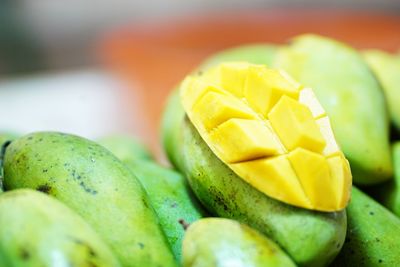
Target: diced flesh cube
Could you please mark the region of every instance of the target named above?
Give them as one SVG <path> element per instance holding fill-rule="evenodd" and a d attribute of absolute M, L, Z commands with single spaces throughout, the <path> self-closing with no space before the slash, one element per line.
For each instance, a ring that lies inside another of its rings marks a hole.
<path fill-rule="evenodd" d="M 197 102 L 193 108 L 194 119 L 200 122 L 204 126 L 207 131 L 209 131 L 226 121 L 232 118 L 252 119 L 256 119 L 256 116 L 252 112 L 246 105 L 236 98 L 230 95 L 225 95 L 214 92 L 208 92 Z"/>
<path fill-rule="evenodd" d="M 325 139 L 326 145 L 323 151 L 322 152 L 323 155 L 328 157 L 334 155 L 338 153 L 341 153 L 340 149 L 336 141 L 331 125 L 329 118 L 325 116 L 317 120 L 316 121 L 317 124 L 324 139 Z"/>
<path fill-rule="evenodd" d="M 244 162 L 230 165 L 233 170 L 249 183 L 256 188 L 269 196 L 290 204 L 307 208 L 313 208 L 306 196 L 298 179 L 293 169 L 288 160 L 286 155 L 279 156 L 265 159 Z"/>
<path fill-rule="evenodd" d="M 339 192 L 337 186 L 331 186 L 337 183 L 330 174 L 330 169 L 326 158 L 319 154 L 301 148 L 297 148 L 288 154 L 288 158 L 306 194 L 313 205 L 318 207 L 327 211 L 332 211 L 336 209 Z"/>
<path fill-rule="evenodd" d="M 319 102 L 312 89 L 310 88 L 305 88 L 300 91 L 299 96 L 299 102 L 309 108 L 315 120 L 316 119 L 326 115 L 325 111 Z"/>
<path fill-rule="evenodd" d="M 297 99 L 299 91 L 297 87 L 283 77 L 279 71 L 275 70 L 270 70 L 263 68 L 261 72 L 259 67 L 250 67 L 248 76 L 244 86 L 244 93 L 245 97 L 252 108 L 257 112 L 261 114 L 266 117 L 271 108 L 278 102 L 280 98 L 284 95 Z"/>
<path fill-rule="evenodd" d="M 243 97 L 243 89 L 246 78 L 248 73 L 249 65 L 248 63 L 240 62 L 232 62 L 228 63 L 220 64 L 220 76 L 221 86 L 226 90 L 239 97 Z"/>
<path fill-rule="evenodd" d="M 220 159 L 227 163 L 232 163 L 251 160 L 258 158 L 275 155 L 279 153 L 283 153 L 281 146 L 277 141 L 272 130 L 262 123 L 262 121 L 255 120 L 235 119 L 230 119 L 219 126 L 210 133 L 210 139 L 214 145 L 217 154 Z"/>
<path fill-rule="evenodd" d="M 324 148 L 326 144 L 318 126 L 314 120 L 310 111 L 307 107 L 286 96 L 282 96 L 282 97 L 268 115 L 272 126 L 275 131 L 280 138 L 282 142 L 288 150 L 292 150 L 298 147 L 300 147 L 317 152 L 321 152 Z"/>
<path fill-rule="evenodd" d="M 221 94 L 226 94 L 224 91 L 216 86 L 206 83 L 201 80 L 197 79 L 193 77 L 189 76 L 182 83 L 182 87 L 181 94 L 183 101 L 183 105 L 189 108 L 193 107 L 206 93 L 211 92 L 215 92 Z"/>
<path fill-rule="evenodd" d="M 339 192 L 338 193 L 338 202 L 337 209 L 341 209 L 345 208 L 349 200 L 351 194 L 351 190 L 352 176 L 349 163 L 342 153 L 336 156 L 328 158 L 327 161 L 329 165 L 331 175 L 333 178 L 334 184 L 332 184 L 333 187 L 338 188 Z"/>

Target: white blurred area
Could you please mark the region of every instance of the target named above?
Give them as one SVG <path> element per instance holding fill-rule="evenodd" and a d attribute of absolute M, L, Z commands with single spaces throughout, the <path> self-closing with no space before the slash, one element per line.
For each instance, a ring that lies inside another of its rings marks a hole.
<path fill-rule="evenodd" d="M 89 138 L 93 138 L 117 132 L 131 132 L 139 129 L 130 129 L 129 122 L 126 117 L 127 112 L 121 104 L 123 96 L 120 91 L 123 85 L 119 83 L 107 74 L 97 70 L 86 69 L 82 70 L 47 74 L 7 80 L 0 82 L 0 129 L 14 132 L 18 134 L 24 134 L 35 131 L 58 131 L 76 134 Z M 132 106 L 135 106 L 135 99 L 132 99 Z"/>

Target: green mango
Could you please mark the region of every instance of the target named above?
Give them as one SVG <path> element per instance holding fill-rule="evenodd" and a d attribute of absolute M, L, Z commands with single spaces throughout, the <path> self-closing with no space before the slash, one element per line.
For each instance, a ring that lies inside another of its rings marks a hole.
<path fill-rule="evenodd" d="M 308 210 L 291 206 L 268 197 L 254 188 L 239 177 L 226 165 L 217 158 L 202 139 L 187 117 L 183 122 L 181 148 L 183 160 L 184 172 L 192 189 L 202 204 L 208 209 L 210 213 L 216 216 L 234 219 L 253 227 L 273 240 L 283 249 L 287 252 L 296 263 L 303 266 L 325 266 L 338 254 L 344 242 L 346 230 L 346 216 L 345 211 L 326 213 Z"/>
<path fill-rule="evenodd" d="M 199 68 L 200 70 L 215 66 L 223 62 L 232 61 L 244 61 L 249 62 L 255 64 L 264 64 L 268 66 L 272 65 L 274 61 L 275 57 L 278 47 L 272 44 L 263 44 L 249 44 L 230 48 L 226 49 L 214 54 L 209 57 L 201 64 Z"/>
<path fill-rule="evenodd" d="M 399 131 L 400 129 L 400 63 L 400 56 L 394 55 L 378 50 L 367 50 L 362 53 L 365 59 L 377 77 L 381 84 L 385 94 L 392 122 Z"/>
<path fill-rule="evenodd" d="M 148 161 L 136 161 L 128 166 L 142 184 L 148 194 L 150 201 L 158 216 L 160 224 L 170 244 L 176 259 L 180 262 L 182 251 L 182 242 L 184 235 L 186 226 L 199 219 L 205 216 L 205 212 L 195 198 L 190 190 L 184 177 L 179 172 L 164 168 L 155 163 Z"/>
<path fill-rule="evenodd" d="M 391 178 L 393 172 L 390 152 L 389 135 L 389 125 L 385 99 L 380 86 L 369 68 L 359 53 L 345 44 L 331 39 L 315 35 L 303 35 L 296 38 L 287 46 L 280 49 L 275 59 L 275 66 L 282 68 L 306 87 L 311 87 L 330 118 L 337 140 L 350 163 L 355 183 L 366 185 L 379 183 Z"/>
<path fill-rule="evenodd" d="M 57 200 L 42 193 L 29 189 L 19 189 L 4 193 L 0 197 L 0 266 L 15 267 L 37 267 L 70 266 L 91 267 L 95 266 L 102 267 L 116 267 L 120 266 L 114 255 L 97 234 L 81 217 Z"/>
<path fill-rule="evenodd" d="M 176 148 L 180 147 L 181 138 L 180 133 L 181 122 L 185 116 L 185 112 L 180 102 L 179 89 L 177 88 L 171 92 L 167 100 L 162 119 L 161 130 L 161 139 L 164 150 L 171 164 L 178 170 L 183 170 L 181 152 Z M 250 44 L 224 50 L 211 56 L 203 61 L 194 72 L 199 72 L 225 61 L 245 61 L 256 64 L 262 64 L 271 65 L 274 60 L 277 48 L 275 45 L 269 44 Z"/>
<path fill-rule="evenodd" d="M 147 192 L 149 199 L 158 216 L 160 224 L 170 244 L 176 259 L 180 262 L 181 258 L 181 254 L 182 242 L 185 231 L 185 226 L 203 217 L 205 213 L 193 195 L 184 177 L 179 173 L 173 170 L 165 168 L 152 161 L 147 157 L 138 157 L 144 154 L 139 151 L 131 149 L 130 153 L 138 153 L 139 155 L 130 155 L 127 150 L 121 149 L 135 143 L 140 145 L 137 141 L 129 137 L 124 137 L 119 140 L 116 136 L 112 142 L 104 142 L 104 138 L 99 140 L 99 143 L 103 145 L 107 148 L 122 161 L 123 161 L 139 180 Z"/>
<path fill-rule="evenodd" d="M 11 141 L 17 138 L 17 134 L 10 132 L 1 132 L 0 135 L 0 193 L 2 193 L 4 191 L 3 186 L 3 170 L 2 163 L 4 154 L 5 146 L 3 149 L 3 145 L 8 145 L 4 143 L 8 142 L 6 141 Z"/>
<path fill-rule="evenodd" d="M 344 267 L 345 266 L 372 266 L 400 266 L 400 241 L 399 237 L 400 229 L 400 219 L 395 216 L 381 205 L 353 186 L 352 193 L 352 199 L 347 209 L 348 227 L 346 241 L 341 252 L 335 260 L 332 266 Z"/>
<path fill-rule="evenodd" d="M 181 139 L 181 123 L 185 116 L 185 112 L 182 105 L 180 101 L 180 97 L 179 90 L 175 88 L 170 94 L 167 100 L 166 106 L 164 110 L 161 125 L 161 133 L 162 145 L 165 153 L 169 161 L 175 168 L 181 172 L 183 171 L 183 164 L 181 155 L 181 151 L 179 151 Z"/>
<path fill-rule="evenodd" d="M 396 215 L 400 218 L 400 140 L 392 145 L 392 150 L 394 169 L 394 179 L 387 182 L 381 185 L 376 186 L 367 191 L 383 205 L 386 207 Z"/>
<path fill-rule="evenodd" d="M 153 158 L 148 148 L 137 140 L 131 136 L 127 135 L 119 134 L 114 134 L 116 135 L 111 135 L 103 137 L 96 141 L 103 146 L 108 149 L 119 159 L 124 162 L 133 162 L 139 159 L 148 160 L 152 160 Z"/>
<path fill-rule="evenodd" d="M 220 218 L 205 218 L 196 222 L 189 227 L 186 233 L 183 245 L 183 267 L 205 267 L 203 266 L 224 267 L 232 266 L 239 267 L 292 267 L 296 266 L 290 258 L 272 241 L 255 230 L 245 225 L 232 220 Z"/>
<path fill-rule="evenodd" d="M 4 160 L 4 183 L 5 189 L 30 188 L 45 192 L 55 197 L 81 215 L 98 233 L 111 248 L 118 258 L 123 266 L 177 266 L 163 231 L 158 223 L 158 219 L 149 201 L 146 193 L 138 180 L 125 165 L 106 149 L 92 141 L 74 135 L 52 132 L 37 132 L 18 138 L 7 147 Z"/>

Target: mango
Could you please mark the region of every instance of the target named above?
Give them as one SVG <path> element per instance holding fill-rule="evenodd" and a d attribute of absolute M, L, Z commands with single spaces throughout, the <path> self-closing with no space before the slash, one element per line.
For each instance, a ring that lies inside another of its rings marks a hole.
<path fill-rule="evenodd" d="M 257 267 L 292 267 L 296 266 L 290 258 L 272 241 L 255 230 L 245 225 L 232 220 L 220 218 L 205 218 L 191 224 L 186 233 L 183 245 L 183 267 L 201 267 L 205 266 L 224 267 L 232 266 L 239 267 L 246 267 L 250 266 Z"/>
<path fill-rule="evenodd" d="M 109 248 L 83 219 L 59 201 L 42 193 L 29 189 L 17 189 L 0 195 L 0 266 L 15 267 L 32 267 L 73 266 L 90 267 L 95 266 L 102 267 L 116 267 L 120 266 L 117 260 Z"/>
<path fill-rule="evenodd" d="M 144 187 L 149 197 L 150 202 L 159 218 L 159 223 L 165 234 L 172 249 L 174 255 L 178 262 L 181 262 L 182 252 L 182 242 L 184 235 L 186 226 L 200 219 L 207 215 L 192 193 L 184 177 L 176 171 L 164 168 L 153 162 L 147 161 L 138 161 L 127 165 Z"/>
<path fill-rule="evenodd" d="M 200 75 L 191 75 L 186 78 L 181 87 L 181 101 L 187 115 L 203 139 L 220 160 L 226 164 L 240 177 L 260 191 L 273 198 L 295 206 L 323 211 L 337 211 L 345 208 L 350 197 L 351 174 L 349 165 L 336 143 L 328 118 L 309 87 L 306 91 L 306 96 L 301 98 L 303 91 L 301 86 L 282 71 L 267 68 L 263 65 L 258 65 L 242 62 L 230 62 L 221 64 Z"/>
<path fill-rule="evenodd" d="M 371 188 L 368 192 L 383 205 L 400 218 L 400 141 L 396 141 L 392 146 L 394 171 L 394 179 L 387 182 L 383 184 Z"/>
<path fill-rule="evenodd" d="M 4 191 L 3 188 L 3 157 L 5 152 L 5 148 L 8 144 L 8 142 L 14 140 L 16 137 L 17 139 L 17 134 L 10 132 L 1 132 L 0 135 L 0 193 Z"/>
<path fill-rule="evenodd" d="M 352 188 L 352 199 L 347 209 L 348 226 L 346 240 L 341 252 L 335 260 L 332 265 L 340 267 L 345 266 L 386 266 L 388 267 L 400 265 L 400 259 L 399 255 L 400 247 L 400 241 L 399 237 L 400 229 L 400 219 L 395 216 L 385 208 L 371 198 L 355 187 Z"/>
<path fill-rule="evenodd" d="M 124 149 L 124 147 L 130 147 L 130 144 L 141 144 L 131 137 L 125 136 L 121 139 L 116 136 L 112 138 L 113 142 L 104 142 L 107 138 L 101 138 L 98 142 L 106 147 L 123 162 L 135 175 L 141 183 L 148 195 L 150 202 L 159 218 L 159 222 L 168 240 L 177 261 L 181 262 L 182 246 L 182 242 L 185 231 L 185 227 L 191 223 L 201 218 L 206 214 L 193 195 L 184 177 L 179 173 L 173 170 L 165 168 L 152 161 L 147 157 L 140 157 L 143 155 L 142 150 L 129 149 L 129 151 Z"/>
<path fill-rule="evenodd" d="M 31 188 L 52 195 L 75 211 L 86 220 L 111 248 L 123 266 L 176 266 L 175 260 L 162 230 L 159 225 L 158 219 L 141 184 L 125 165 L 106 149 L 92 141 L 77 136 L 54 132 L 37 132 L 16 139 L 6 149 L 4 161 L 4 185 L 6 190 L 21 188 Z"/>
<path fill-rule="evenodd" d="M 379 83 L 360 54 L 356 50 L 341 42 L 321 36 L 306 34 L 294 38 L 290 44 L 279 49 L 276 56 L 273 66 L 281 68 L 288 72 L 291 76 L 306 87 L 311 87 L 331 120 L 333 130 L 339 144 L 350 163 L 355 183 L 365 185 L 375 184 L 391 179 L 393 172 L 390 152 L 389 137 L 389 125 L 385 99 Z"/>
<path fill-rule="evenodd" d="M 181 139 L 179 133 L 181 132 L 180 127 L 182 121 L 185 113 L 180 102 L 179 90 L 179 86 L 173 90 L 172 90 L 166 102 L 161 123 L 161 142 L 165 153 L 169 161 L 178 171 L 183 169 L 180 152 L 176 149 L 180 147 L 179 143 Z M 274 44 L 250 44 L 226 49 L 212 55 L 201 63 L 192 73 L 201 73 L 223 62 L 230 62 L 245 61 L 256 64 L 263 64 L 270 65 L 273 63 L 277 48 Z"/>
<path fill-rule="evenodd" d="M 339 252 L 344 242 L 346 229 L 346 216 L 345 211 L 326 213 L 298 208 L 273 199 L 259 191 L 239 177 L 210 150 L 210 149 L 187 118 L 183 123 L 181 138 L 181 148 L 184 165 L 184 174 L 197 197 L 212 215 L 238 220 L 239 222 L 244 223 L 266 235 L 279 245 L 296 263 L 302 266 L 327 266 Z"/>
<path fill-rule="evenodd" d="M 149 149 L 138 140 L 133 137 L 129 135 L 123 134 L 115 134 L 103 137 L 97 140 L 97 142 L 109 150 L 119 159 L 124 162 L 134 162 L 137 160 L 152 160 L 153 158 Z"/>
<path fill-rule="evenodd" d="M 367 50 L 363 51 L 363 55 L 366 61 L 376 76 L 382 86 L 385 95 L 389 110 L 390 116 L 392 122 L 399 131 L 400 129 L 400 107 L 398 104 L 400 101 L 400 96 L 399 92 L 400 88 L 400 56 L 388 53 L 383 51 L 377 50 Z"/>

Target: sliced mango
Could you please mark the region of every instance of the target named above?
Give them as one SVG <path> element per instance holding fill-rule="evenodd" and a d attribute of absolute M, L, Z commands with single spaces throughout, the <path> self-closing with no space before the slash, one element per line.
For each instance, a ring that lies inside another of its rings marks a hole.
<path fill-rule="evenodd" d="M 220 65 L 201 75 L 187 77 L 181 87 L 181 100 L 187 115 L 202 137 L 214 153 L 237 174 L 244 180 L 268 196 L 289 204 L 309 209 L 324 211 L 336 211 L 345 208 L 349 201 L 352 177 L 349 165 L 337 143 L 328 117 L 311 89 L 304 88 L 283 71 L 270 69 L 263 65 L 256 65 L 243 62 L 233 62 Z"/>
<path fill-rule="evenodd" d="M 260 121 L 256 120 L 235 119 L 231 119 L 222 124 L 210 134 L 210 140 L 215 144 L 215 148 L 221 156 L 221 159 L 225 162 L 232 163 L 251 160 L 263 157 L 271 156 L 284 153 L 280 143 L 274 136 L 274 132 Z"/>

